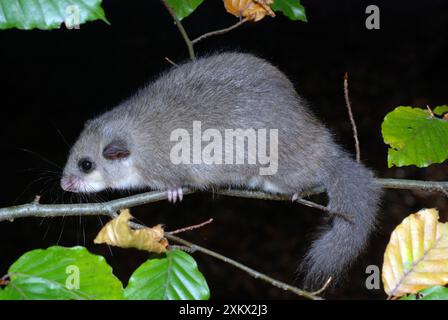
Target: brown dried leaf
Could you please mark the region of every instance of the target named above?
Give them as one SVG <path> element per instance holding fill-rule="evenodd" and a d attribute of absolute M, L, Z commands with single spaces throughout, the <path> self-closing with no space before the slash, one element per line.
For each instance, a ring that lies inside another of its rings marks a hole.
<path fill-rule="evenodd" d="M 167 251 L 168 242 L 164 236 L 164 231 L 161 225 L 158 225 L 152 228 L 145 228 L 134 230 L 129 227 L 128 222 L 132 217 L 128 209 L 120 210 L 120 215 L 106 224 L 100 231 L 94 241 L 97 244 L 103 243 L 124 248 L 135 248 L 151 252 L 162 253 Z"/>
<path fill-rule="evenodd" d="M 237 17 L 242 17 L 256 22 L 262 19 L 267 15 L 268 15 L 274 18 L 275 14 L 270 6 L 274 3 L 274 0 L 224 0 L 224 5 L 226 10 L 230 13 Z"/>

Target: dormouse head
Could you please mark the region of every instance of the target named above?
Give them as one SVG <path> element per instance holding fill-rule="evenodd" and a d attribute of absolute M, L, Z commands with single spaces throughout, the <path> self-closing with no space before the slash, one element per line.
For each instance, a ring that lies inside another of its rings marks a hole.
<path fill-rule="evenodd" d="M 126 134 L 126 130 L 112 124 L 104 125 L 99 121 L 94 120 L 88 122 L 80 136 L 70 152 L 69 157 L 65 166 L 60 184 L 63 190 L 77 193 L 81 192 L 85 193 L 101 191 L 107 189 L 127 189 L 143 186 L 143 180 L 135 166 L 131 141 L 132 137 Z"/>

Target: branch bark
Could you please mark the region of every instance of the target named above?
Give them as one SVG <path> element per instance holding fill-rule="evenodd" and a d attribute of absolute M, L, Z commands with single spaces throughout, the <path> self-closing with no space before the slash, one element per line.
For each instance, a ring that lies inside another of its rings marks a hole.
<path fill-rule="evenodd" d="M 35 201 L 28 204 L 19 205 L 0 209 L 0 221 L 13 220 L 17 218 L 34 217 L 77 216 L 82 215 L 88 216 L 91 215 L 105 215 L 114 216 L 119 209 L 130 208 L 145 204 L 159 201 L 167 199 L 167 192 L 160 192 L 156 191 L 139 194 L 101 203 L 67 204 L 41 204 Z M 442 192 L 446 195 L 448 191 L 448 182 L 396 179 L 376 179 L 376 181 L 381 187 L 389 189 L 398 189 L 417 190 Z M 230 189 L 228 190 L 218 190 L 213 192 L 225 196 L 231 196 L 256 199 L 283 201 L 290 201 L 291 197 L 287 195 L 270 194 L 266 192 Z M 302 198 L 324 192 L 324 188 L 320 187 L 315 187 L 301 194 Z M 323 207 L 310 201 L 305 200 L 300 203 L 319 209 Z M 196 192 L 187 188 L 183 188 L 184 196 Z"/>

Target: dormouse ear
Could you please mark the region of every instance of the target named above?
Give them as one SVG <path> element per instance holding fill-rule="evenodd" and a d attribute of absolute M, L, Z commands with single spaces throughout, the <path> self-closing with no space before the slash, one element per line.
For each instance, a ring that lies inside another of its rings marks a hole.
<path fill-rule="evenodd" d="M 111 160 L 122 159 L 128 157 L 130 154 L 130 150 L 129 152 L 128 148 L 124 142 L 120 140 L 115 140 L 110 143 L 104 148 L 103 153 L 104 158 Z"/>

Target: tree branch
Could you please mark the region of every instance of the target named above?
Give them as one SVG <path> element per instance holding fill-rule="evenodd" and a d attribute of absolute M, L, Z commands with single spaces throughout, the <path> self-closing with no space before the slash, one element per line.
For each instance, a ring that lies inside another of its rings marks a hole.
<path fill-rule="evenodd" d="M 444 193 L 448 192 L 448 182 L 444 181 L 432 181 L 416 180 L 400 179 L 384 178 L 376 179 L 376 182 L 382 187 L 388 189 L 418 190 L 433 192 L 435 191 Z"/>
<path fill-rule="evenodd" d="M 161 0 L 165 7 L 172 17 L 187 46 L 189 54 L 191 60 L 195 60 L 195 54 L 192 41 L 190 39 L 185 29 L 173 10 L 166 0 Z"/>
<path fill-rule="evenodd" d="M 200 41 L 211 36 L 223 34 L 228 32 L 240 26 L 249 20 L 248 18 L 244 18 L 235 24 L 225 28 L 209 32 L 202 35 L 193 40 L 191 40 L 188 34 L 173 9 L 166 0 L 161 0 L 161 1 L 171 16 L 174 22 L 182 36 L 184 41 L 187 46 L 189 54 L 191 60 L 195 60 L 196 58 L 194 49 L 194 45 Z M 171 63 L 171 61 L 167 59 L 167 61 Z"/>
<path fill-rule="evenodd" d="M 148 192 L 101 203 L 65 204 L 41 204 L 35 201 L 27 204 L 9 207 L 0 209 L 0 221 L 13 220 L 17 218 L 32 217 L 57 217 L 55 216 L 104 215 L 115 216 L 117 211 L 121 209 L 130 208 L 145 204 L 159 201 L 167 199 L 167 192 Z M 381 187 L 391 189 L 398 189 L 417 190 L 442 192 L 446 195 L 448 192 L 448 182 L 396 179 L 376 179 L 376 181 Z M 290 201 L 291 197 L 288 195 L 270 194 L 266 192 L 230 189 L 228 190 L 218 190 L 213 192 L 221 195 L 265 200 Z M 315 187 L 301 194 L 301 198 L 321 193 L 325 191 L 323 187 Z M 300 199 L 300 203 L 322 210 L 324 207 L 307 200 Z M 195 191 L 187 188 L 183 188 L 184 195 L 194 193 Z"/>
<path fill-rule="evenodd" d="M 244 18 L 238 22 L 226 28 L 221 29 L 209 32 L 202 35 L 193 40 L 192 43 L 193 45 L 206 38 L 211 37 L 209 36 L 220 35 L 226 33 L 240 26 L 249 20 L 248 18 Z"/>

